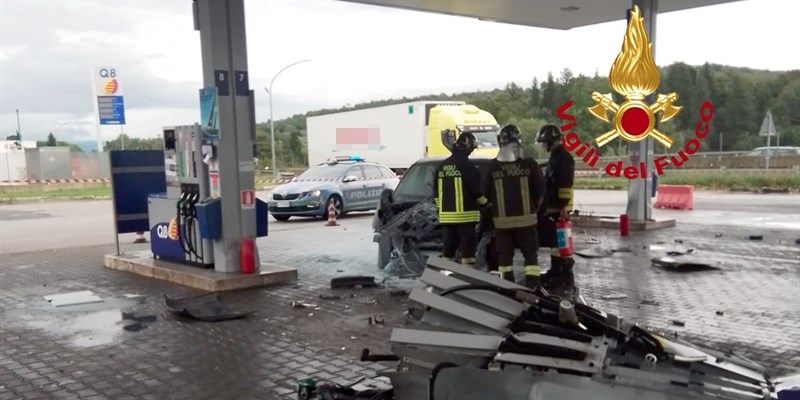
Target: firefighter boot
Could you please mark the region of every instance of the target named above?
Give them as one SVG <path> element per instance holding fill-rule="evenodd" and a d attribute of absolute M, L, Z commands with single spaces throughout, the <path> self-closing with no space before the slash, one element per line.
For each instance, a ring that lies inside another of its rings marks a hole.
<path fill-rule="evenodd" d="M 469 268 L 474 268 L 475 266 L 475 258 L 461 258 L 460 260 L 462 265 Z"/>
<path fill-rule="evenodd" d="M 537 265 L 526 265 L 524 268 L 524 284 L 526 288 L 532 289 L 536 289 L 540 284 L 540 267 Z"/>
<path fill-rule="evenodd" d="M 512 266 L 499 266 L 498 269 L 501 278 L 508 281 L 515 282 L 514 274 Z"/>
<path fill-rule="evenodd" d="M 541 282 L 545 289 L 549 290 L 560 286 L 562 267 L 562 261 L 563 259 L 555 255 L 551 255 L 551 260 L 550 267 L 546 273 L 541 277 Z"/>

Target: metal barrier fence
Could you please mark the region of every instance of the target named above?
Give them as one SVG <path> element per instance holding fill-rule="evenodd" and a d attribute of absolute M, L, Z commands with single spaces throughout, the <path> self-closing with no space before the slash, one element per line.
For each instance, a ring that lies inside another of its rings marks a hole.
<path fill-rule="evenodd" d="M 109 177 L 109 168 L 108 153 L 104 152 L 83 153 L 70 151 L 65 147 L 44 147 L 33 149 L 10 149 L 0 152 L 0 184 L 84 182 L 88 180 L 108 181 Z M 725 170 L 745 170 L 749 172 L 766 171 L 766 159 L 762 157 L 743 156 L 747 152 L 732 152 L 712 153 L 695 153 L 679 168 L 669 165 L 667 171 L 674 172 Z M 601 157 L 593 169 L 579 158 L 575 156 L 577 176 L 602 176 L 606 165 L 620 161 L 626 166 L 629 162 L 628 157 Z M 792 172 L 800 168 L 800 155 L 778 155 L 770 158 L 770 171 L 779 171 Z M 305 168 L 282 169 L 279 177 L 276 181 L 270 171 L 258 171 L 256 178 L 261 183 L 283 183 L 303 172 Z M 664 154 L 655 154 L 656 159 Z M 679 157 L 673 154 L 666 157 Z M 547 160 L 538 160 L 543 163 Z"/>

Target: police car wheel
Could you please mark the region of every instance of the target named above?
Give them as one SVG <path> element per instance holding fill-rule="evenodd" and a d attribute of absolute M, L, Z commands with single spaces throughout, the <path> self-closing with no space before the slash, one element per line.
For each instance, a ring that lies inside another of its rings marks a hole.
<path fill-rule="evenodd" d="M 291 216 L 283 215 L 273 215 L 273 219 L 274 218 L 278 221 L 287 221 L 289 220 Z"/>

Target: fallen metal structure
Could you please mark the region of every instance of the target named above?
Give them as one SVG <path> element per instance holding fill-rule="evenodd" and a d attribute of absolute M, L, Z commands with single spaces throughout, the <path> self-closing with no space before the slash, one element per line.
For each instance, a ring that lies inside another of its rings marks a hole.
<path fill-rule="evenodd" d="M 695 345 L 626 321 L 583 304 L 555 297 L 542 290 L 532 291 L 522 286 L 441 258 L 431 257 L 421 277 L 425 287 L 415 289 L 408 297 L 423 307 L 407 313 L 407 327 L 394 329 L 390 339 L 393 353 L 398 363 L 397 371 L 384 374 L 391 379 L 395 400 L 491 399 L 528 400 L 561 399 L 656 399 L 661 400 L 706 399 L 746 400 L 751 399 L 776 399 L 775 384 L 762 366 L 743 358 Z"/>
<path fill-rule="evenodd" d="M 379 268 L 392 272 L 414 276 L 420 276 L 425 268 L 427 257 L 423 251 L 437 249 L 441 242 L 438 220 L 438 212 L 435 202 L 431 199 L 419 202 L 409 207 L 402 204 L 393 206 L 391 198 L 391 191 L 385 191 L 382 195 L 381 204 L 373 221 L 374 234 L 373 241 L 391 249 L 388 263 L 379 262 Z M 479 225 L 477 233 L 478 239 L 475 268 L 482 271 L 488 271 L 487 254 L 492 238 L 492 232 L 485 226 Z"/>
<path fill-rule="evenodd" d="M 438 216 L 438 211 L 433 201 L 421 201 L 406 209 L 392 206 L 391 200 L 382 198 L 380 207 L 373 223 L 375 231 L 373 241 L 379 243 L 383 242 L 391 248 L 390 262 L 384 265 L 379 265 L 379 268 L 419 276 L 426 267 L 425 257 L 420 246 L 421 243 L 429 243 L 437 236 Z M 390 192 L 383 191 L 382 197 L 391 196 Z"/>

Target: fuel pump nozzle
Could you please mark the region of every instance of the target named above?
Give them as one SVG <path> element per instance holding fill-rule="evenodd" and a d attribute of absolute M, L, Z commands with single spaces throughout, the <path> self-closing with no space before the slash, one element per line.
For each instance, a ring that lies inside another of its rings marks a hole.
<path fill-rule="evenodd" d="M 176 218 L 178 226 L 179 237 L 178 240 L 180 244 L 182 249 L 186 255 L 190 254 L 185 241 L 186 240 L 186 236 L 184 228 L 185 226 L 185 209 L 190 193 L 184 190 L 181 193 L 180 197 L 176 203 Z"/>
<path fill-rule="evenodd" d="M 199 261 L 203 261 L 202 252 L 202 240 L 198 240 L 195 225 L 197 222 L 197 214 L 196 205 L 199 201 L 199 192 L 195 189 L 190 195 L 187 201 L 187 244 L 190 251 Z M 197 253 L 199 249 L 201 253 Z"/>

